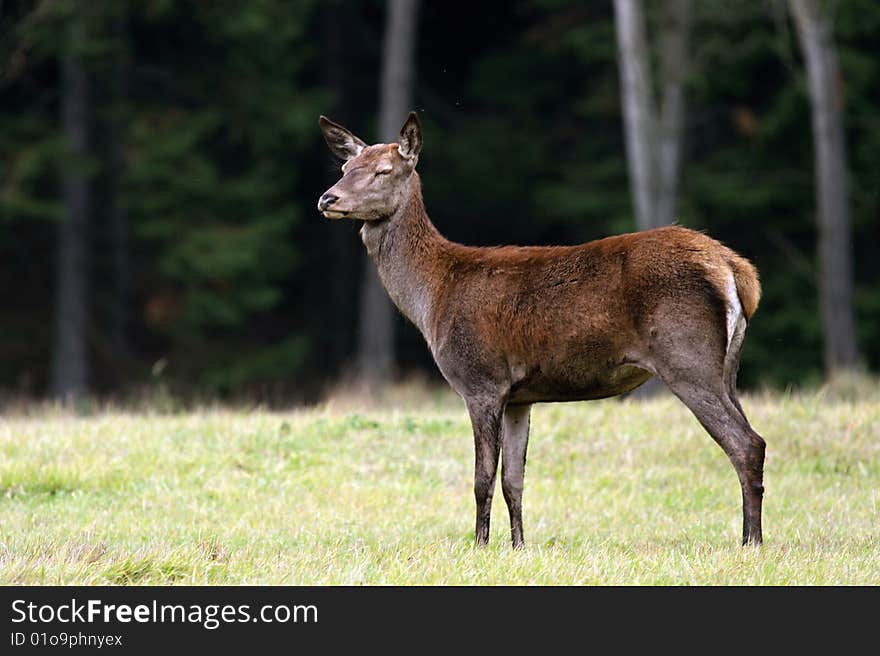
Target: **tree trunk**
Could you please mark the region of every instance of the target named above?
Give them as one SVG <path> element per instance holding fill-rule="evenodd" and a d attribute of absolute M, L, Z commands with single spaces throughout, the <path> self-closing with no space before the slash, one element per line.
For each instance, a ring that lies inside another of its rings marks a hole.
<path fill-rule="evenodd" d="M 109 183 L 111 196 L 109 200 L 109 220 L 111 236 L 113 282 L 110 323 L 110 340 L 114 355 L 119 362 L 128 363 L 132 358 L 128 335 L 128 326 L 130 317 L 131 287 L 128 215 L 122 199 L 122 179 L 126 168 L 125 147 L 127 128 L 127 104 L 129 67 L 127 19 L 125 6 L 122 2 L 113 18 L 113 34 L 116 52 L 112 75 L 113 100 L 112 113 L 109 128 L 109 148 L 110 170 Z"/>
<path fill-rule="evenodd" d="M 690 0 L 668 0 L 662 4 L 662 12 L 660 28 L 660 75 L 662 99 L 657 137 L 657 196 L 655 214 L 656 226 L 668 225 L 674 223 L 679 180 L 685 109 L 684 85 L 687 72 L 687 48 L 690 20 Z"/>
<path fill-rule="evenodd" d="M 379 137 L 385 143 L 396 142 L 399 131 L 412 107 L 413 83 L 415 64 L 415 46 L 417 26 L 418 0 L 389 0 L 384 39 L 380 88 Z M 394 309 L 379 279 L 373 262 L 364 254 L 360 312 L 357 375 L 362 383 L 375 384 L 389 382 L 395 367 L 394 338 Z"/>
<path fill-rule="evenodd" d="M 655 111 L 653 105 L 650 72 L 643 11 L 639 0 L 614 0 L 615 18 L 621 86 L 621 98 L 629 178 L 636 211 L 636 220 L 639 231 L 658 226 L 655 219 L 655 196 L 656 180 L 654 163 Z"/>
<path fill-rule="evenodd" d="M 853 301 L 853 268 L 850 220 L 847 196 L 847 159 L 838 63 L 832 36 L 831 20 L 815 0 L 789 0 L 806 66 L 808 88 L 811 102 L 817 211 L 820 308 L 824 334 L 824 363 L 829 375 L 860 368 L 861 360 L 857 345 Z"/>
<path fill-rule="evenodd" d="M 63 129 L 71 150 L 71 157 L 62 170 L 62 188 L 64 215 L 58 232 L 59 244 L 57 278 L 57 307 L 52 392 L 58 399 L 71 400 L 85 395 L 88 390 L 87 320 L 88 316 L 88 233 L 91 198 L 88 175 L 85 170 L 85 159 L 89 153 L 88 114 L 88 79 L 80 54 L 84 37 L 82 25 L 74 21 L 69 28 L 67 48 L 62 56 L 61 68 Z"/>
<path fill-rule="evenodd" d="M 660 102 L 655 102 L 643 10 L 640 0 L 615 0 L 614 4 L 621 86 L 621 99 L 630 183 L 635 206 L 637 227 L 642 231 L 674 222 L 679 177 L 685 108 L 684 89 L 687 61 L 687 39 L 690 21 L 690 0 L 670 0 L 662 4 L 659 41 L 660 79 Z"/>
<path fill-rule="evenodd" d="M 361 277 L 363 247 L 358 242 L 353 230 L 343 229 L 338 222 L 330 222 L 325 232 L 328 241 L 330 262 L 327 272 L 332 272 L 328 281 L 330 294 L 324 293 L 327 315 L 321 319 L 324 325 L 333 327 L 329 335 L 322 332 L 324 349 L 328 361 L 322 363 L 327 376 L 338 373 L 339 369 L 351 365 L 356 353 L 356 343 L 353 332 L 349 327 L 358 319 L 358 307 L 352 300 Z M 326 82 L 333 96 L 332 117 L 340 123 L 351 128 L 358 134 L 363 132 L 357 124 L 358 96 L 356 84 L 358 76 L 352 74 L 350 57 L 359 55 L 356 33 L 357 16 L 340 0 L 324 4 L 323 24 L 326 53 L 323 58 Z M 339 170 L 328 171 L 325 177 L 325 188 L 332 186 L 339 178 Z M 333 371 L 326 371 L 328 365 Z"/>

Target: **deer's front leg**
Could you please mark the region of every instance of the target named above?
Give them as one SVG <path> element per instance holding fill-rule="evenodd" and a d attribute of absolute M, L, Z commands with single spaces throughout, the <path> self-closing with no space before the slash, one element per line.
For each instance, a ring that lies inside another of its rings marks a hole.
<path fill-rule="evenodd" d="M 506 405 L 503 416 L 502 441 L 502 489 L 509 510 L 512 544 L 515 549 L 524 546 L 522 519 L 522 499 L 527 446 L 528 443 L 531 405 Z"/>
<path fill-rule="evenodd" d="M 490 515 L 501 444 L 501 418 L 504 404 L 494 399 L 479 398 L 466 400 L 473 429 L 475 445 L 475 467 L 474 490 L 476 505 L 476 518 L 475 539 L 478 546 L 485 546 L 489 541 Z"/>

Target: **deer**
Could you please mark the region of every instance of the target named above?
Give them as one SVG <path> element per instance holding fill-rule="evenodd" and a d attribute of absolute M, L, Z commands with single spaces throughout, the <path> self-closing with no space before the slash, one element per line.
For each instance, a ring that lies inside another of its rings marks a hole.
<path fill-rule="evenodd" d="M 532 404 L 592 400 L 629 393 L 656 375 L 685 405 L 732 462 L 741 486 L 743 515 L 742 545 L 761 545 L 765 441 L 749 424 L 737 395 L 737 372 L 747 326 L 755 313 L 762 293 L 757 270 L 748 260 L 704 233 L 676 225 L 608 237 L 578 245 L 470 247 L 445 239 L 428 218 L 416 167 L 424 140 L 417 113 L 411 112 L 400 130 L 398 143 L 367 144 L 347 129 L 320 115 L 319 126 L 328 147 L 342 162 L 342 177 L 319 198 L 316 208 L 325 218 L 361 220 L 360 236 L 386 290 L 396 307 L 422 334 L 442 376 L 465 403 L 473 431 L 475 451 L 474 494 L 476 505 L 475 544 L 484 547 L 489 541 L 491 508 L 500 459 L 501 487 L 509 513 L 512 547 L 523 547 L 522 497 Z"/>

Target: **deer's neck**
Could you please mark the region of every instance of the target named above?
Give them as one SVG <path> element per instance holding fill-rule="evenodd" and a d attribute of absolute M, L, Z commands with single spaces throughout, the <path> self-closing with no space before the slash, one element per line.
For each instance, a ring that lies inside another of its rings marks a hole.
<path fill-rule="evenodd" d="M 428 338 L 426 331 L 432 311 L 443 247 L 446 242 L 430 221 L 425 210 L 418 175 L 414 172 L 409 181 L 410 190 L 397 212 L 386 220 L 365 222 L 360 233 L 369 255 L 375 264 L 382 283 L 397 308 Z"/>

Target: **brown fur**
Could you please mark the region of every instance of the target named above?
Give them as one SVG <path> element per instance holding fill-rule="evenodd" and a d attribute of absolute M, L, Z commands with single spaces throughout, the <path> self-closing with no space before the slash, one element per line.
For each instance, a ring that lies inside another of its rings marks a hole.
<path fill-rule="evenodd" d="M 751 320 L 757 309 L 761 296 L 761 288 L 757 271 L 750 261 L 734 254 L 728 260 L 728 264 L 731 266 L 742 306 L 747 320 Z"/>
<path fill-rule="evenodd" d="M 475 454 L 476 539 L 482 545 L 488 540 L 489 515 L 499 456 L 504 453 L 502 486 L 510 513 L 513 544 L 522 545 L 521 499 L 531 403 L 603 398 L 630 391 L 657 374 L 692 411 L 733 462 L 743 489 L 743 541 L 759 543 L 764 442 L 748 423 L 736 397 L 735 381 L 746 321 L 753 316 L 761 294 L 755 267 L 729 248 L 702 233 L 677 226 L 615 236 L 575 246 L 470 247 L 443 239 L 427 216 L 415 167 L 422 141 L 417 119 L 412 114 L 401 132 L 402 147 L 367 147 L 343 128 L 322 118 L 322 128 L 331 148 L 348 158 L 343 178 L 320 198 L 318 206 L 327 216 L 364 219 L 361 236 L 395 305 L 421 330 L 443 376 L 467 404 L 474 431 Z M 732 274 L 744 317 L 729 297 Z M 391 159 L 394 172 L 379 175 L 378 168 Z"/>

